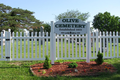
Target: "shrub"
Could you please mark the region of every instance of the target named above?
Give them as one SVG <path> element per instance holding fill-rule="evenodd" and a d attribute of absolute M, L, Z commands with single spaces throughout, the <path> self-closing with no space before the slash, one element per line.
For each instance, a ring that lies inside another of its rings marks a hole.
<path fill-rule="evenodd" d="M 45 74 L 46 72 L 47 71 L 43 70 L 42 73 Z"/>
<path fill-rule="evenodd" d="M 97 58 L 96 60 L 95 58 L 95 62 L 99 65 L 103 63 L 104 62 L 103 58 L 103 54 L 98 51 Z"/>
<path fill-rule="evenodd" d="M 45 57 L 45 61 L 43 65 L 44 68 L 47 69 L 51 68 L 52 66 L 50 63 L 50 61 L 47 55 Z"/>
<path fill-rule="evenodd" d="M 69 64 L 68 67 L 69 68 L 75 68 L 79 65 L 77 63 L 73 62 Z"/>
<path fill-rule="evenodd" d="M 38 71 L 39 72 L 41 72 L 40 68 Z"/>

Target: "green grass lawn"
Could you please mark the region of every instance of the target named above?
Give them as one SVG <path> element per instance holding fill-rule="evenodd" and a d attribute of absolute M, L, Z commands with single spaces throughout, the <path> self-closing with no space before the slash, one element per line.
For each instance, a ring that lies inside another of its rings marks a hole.
<path fill-rule="evenodd" d="M 106 62 L 113 65 L 116 69 L 117 68 L 118 71 L 115 73 L 111 74 L 107 73 L 103 73 L 99 76 L 94 77 L 90 76 L 80 77 L 69 77 L 71 76 L 67 77 L 59 77 L 61 76 L 53 77 L 39 77 L 33 76 L 33 75 L 30 71 L 30 65 L 32 65 L 37 63 L 41 63 L 44 61 L 9 61 L 11 62 L 7 61 L 0 61 L 0 80 L 89 80 L 87 79 L 92 80 L 102 80 L 100 79 L 105 80 L 119 80 L 120 78 L 120 58 L 115 58 L 111 59 L 103 60 Z M 55 62 L 59 62 L 57 61 L 62 62 L 69 61 L 73 62 L 71 61 L 77 61 L 75 62 L 80 61 L 86 61 L 84 60 L 58 60 Z M 20 65 L 17 65 L 18 64 Z"/>
<path fill-rule="evenodd" d="M 61 76 L 53 77 L 39 77 L 33 76 L 33 75 L 30 71 L 30 65 L 32 65 L 38 63 L 42 63 L 43 61 L 15 61 L 0 61 L 0 80 L 89 80 L 87 79 L 94 80 L 102 80 L 100 79 L 107 80 L 119 80 L 120 78 L 120 58 L 115 58 L 111 59 L 103 60 L 106 62 L 113 65 L 114 66 L 118 69 L 118 72 L 113 74 L 106 73 L 102 73 L 100 76 L 92 77 L 87 77 L 89 76 L 83 77 L 59 77 Z M 84 47 L 84 51 L 82 51 L 83 48 L 81 44 L 81 57 L 83 56 L 83 52 L 85 57 L 86 54 L 86 46 Z M 75 52 L 76 48 L 75 42 L 74 45 L 71 44 L 73 43 L 70 43 L 70 49 L 73 45 L 74 50 L 74 56 L 76 56 Z M 22 41 L 22 57 L 24 57 L 24 41 Z M 86 60 L 77 59 L 79 60 L 56 60 L 59 61 L 84 61 Z M 20 57 L 20 45 L 21 45 L 19 41 L 18 46 L 19 44 L 18 49 L 18 57 Z M 59 56 L 61 57 L 61 42 L 59 42 L 59 54 L 60 52 Z M 65 44 L 63 41 L 63 57 L 65 56 Z M 48 54 L 50 57 L 50 42 L 48 42 Z M 15 49 L 14 48 L 15 58 L 17 54 L 16 53 L 17 49 L 16 51 L 16 41 L 14 45 Z M 37 42 L 37 56 L 39 56 L 39 46 Z M 43 45 L 41 45 L 41 57 L 43 57 Z M 79 54 L 80 48 L 79 50 L 79 45 L 77 45 L 77 56 L 79 56 Z M 28 42 L 26 42 L 26 57 L 28 56 L 27 52 L 28 53 L 27 49 L 28 45 L 27 46 Z M 46 41 L 45 43 L 45 47 L 44 51 L 46 55 L 47 54 Z M 34 44 L 33 48 L 34 58 L 35 56 L 35 42 Z M 72 57 L 72 49 L 71 48 L 70 50 L 70 57 Z M 114 46 L 112 46 L 112 55 L 114 55 L 113 53 L 114 51 Z M 115 53 L 118 53 L 117 52 L 117 46 L 115 46 Z M 11 56 L 13 52 L 13 49 L 11 46 Z M 5 45 L 3 49 L 4 55 L 5 53 Z M 30 49 L 30 57 L 32 57 L 31 51 Z M 56 49 L 56 56 L 58 56 L 57 53 L 57 47 Z M 67 57 L 69 56 L 68 51 L 66 51 L 67 53 Z M 68 49 L 68 42 L 66 45 L 67 46 L 66 49 Z M 94 44 L 95 46 L 95 51 L 96 49 L 96 43 Z M 110 49 L 110 44 L 108 44 L 108 45 Z M 91 47 L 91 50 L 93 50 L 93 47 Z M 120 48 L 120 43 L 119 42 L 119 46 Z M 1 51 L 1 47 L 0 45 L 0 49 Z M 110 50 L 109 48 L 109 52 L 110 54 Z M 91 55 L 93 56 L 93 52 Z M 105 57 L 107 54 L 106 52 Z M 13 46 L 13 44 L 10 45 Z M 120 50 L 119 48 L 119 53 L 120 51 Z M 31 41 L 30 44 L 31 45 Z M 57 46 L 57 42 L 56 45 Z M 29 47 L 31 48 L 31 46 Z M 118 54 L 116 54 L 114 54 L 116 55 Z M 96 53 L 95 54 L 96 56 Z M 120 54 L 119 55 L 120 57 Z M 18 64 L 20 65 L 17 65 Z"/>

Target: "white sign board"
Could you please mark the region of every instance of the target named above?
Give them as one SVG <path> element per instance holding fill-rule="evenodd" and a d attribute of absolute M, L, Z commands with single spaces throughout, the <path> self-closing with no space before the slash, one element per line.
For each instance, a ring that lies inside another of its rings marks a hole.
<path fill-rule="evenodd" d="M 86 34 L 87 32 L 87 27 L 86 26 L 87 24 L 79 19 L 71 18 L 65 18 L 60 20 L 56 22 L 55 21 L 54 28 L 54 32 L 58 34 Z"/>

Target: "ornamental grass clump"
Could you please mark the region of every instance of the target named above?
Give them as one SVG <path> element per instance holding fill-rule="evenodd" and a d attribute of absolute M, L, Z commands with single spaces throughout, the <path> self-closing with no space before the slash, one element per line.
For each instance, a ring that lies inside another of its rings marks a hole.
<path fill-rule="evenodd" d="M 97 58 L 96 60 L 95 58 L 95 62 L 99 65 L 100 65 L 104 62 L 103 58 L 103 54 L 98 51 Z"/>
<path fill-rule="evenodd" d="M 73 62 L 69 64 L 68 67 L 69 68 L 75 68 L 79 65 L 77 63 Z"/>
<path fill-rule="evenodd" d="M 50 63 L 50 61 L 48 57 L 49 56 L 45 56 L 45 61 L 43 65 L 44 68 L 47 69 L 51 68 L 52 66 Z"/>

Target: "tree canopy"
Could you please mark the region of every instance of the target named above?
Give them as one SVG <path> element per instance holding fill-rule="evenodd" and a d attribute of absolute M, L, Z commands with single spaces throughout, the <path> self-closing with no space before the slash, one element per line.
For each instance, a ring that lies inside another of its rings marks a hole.
<path fill-rule="evenodd" d="M 56 20 L 59 20 L 65 18 L 77 18 L 82 20 L 83 21 L 87 20 L 89 16 L 89 13 L 82 13 L 77 10 L 73 10 L 69 11 L 62 13 L 57 16 L 56 15 Z"/>
<path fill-rule="evenodd" d="M 120 17 L 116 16 L 113 15 L 112 17 L 111 14 L 109 12 L 105 12 L 103 13 L 98 13 L 98 14 L 94 16 L 93 22 L 93 26 L 94 28 L 99 30 L 102 31 L 113 31 L 111 32 L 116 31 L 120 31 Z"/>
<path fill-rule="evenodd" d="M 41 22 L 38 20 L 32 15 L 35 13 L 28 10 L 24 10 L 19 8 L 13 8 L 9 6 L 3 5 L 5 4 L 0 4 L 0 31 L 4 29 L 7 30 L 10 28 L 12 32 L 18 30 L 20 28 L 27 28 L 28 29 L 32 27 L 33 28 L 34 28 L 36 24 L 38 27 L 38 23 L 40 26 Z"/>

